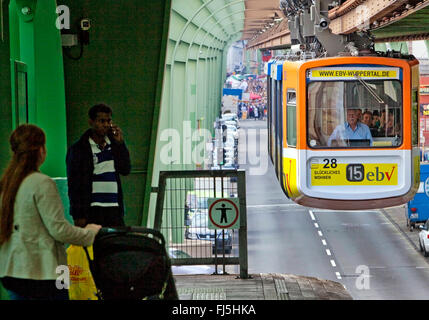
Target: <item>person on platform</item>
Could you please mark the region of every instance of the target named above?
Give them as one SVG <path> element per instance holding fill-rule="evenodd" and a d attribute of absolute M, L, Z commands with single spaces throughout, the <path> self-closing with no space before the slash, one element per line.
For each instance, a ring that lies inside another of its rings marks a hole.
<path fill-rule="evenodd" d="M 45 142 L 46 138 L 43 130 L 34 125 L 25 124 L 17 127 L 13 132 L 10 138 L 10 145 L 12 152 L 12 158 L 0 181 L 0 277 L 3 285 L 9 293 L 9 298 L 13 300 L 68 300 L 68 290 L 64 288 L 57 288 L 56 281 L 59 276 L 57 272 L 57 266 L 68 266 L 64 243 L 82 246 L 91 246 L 101 226 L 89 223 L 85 228 L 75 227 L 66 220 L 64 213 L 64 208 L 55 182 L 48 176 L 40 172 L 40 167 L 44 163 L 47 153 Z"/>
<path fill-rule="evenodd" d="M 69 148 L 66 159 L 70 204 L 70 212 L 77 226 L 84 226 L 88 223 L 95 223 L 100 224 L 104 227 L 111 227 L 124 226 L 124 206 L 120 175 L 126 176 L 130 173 L 131 167 L 129 152 L 124 141 L 122 130 L 112 122 L 112 109 L 104 104 L 98 104 L 89 109 L 89 128 L 78 141 Z"/>

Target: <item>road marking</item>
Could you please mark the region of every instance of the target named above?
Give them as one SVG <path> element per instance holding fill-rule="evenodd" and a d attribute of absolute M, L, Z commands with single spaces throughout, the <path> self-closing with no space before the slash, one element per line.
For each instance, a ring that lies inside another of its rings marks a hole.
<path fill-rule="evenodd" d="M 300 205 L 296 204 L 270 204 L 266 205 L 247 205 L 247 208 L 255 208 L 272 207 L 301 207 Z"/>
<path fill-rule="evenodd" d="M 314 221 L 314 225 L 316 229 L 319 229 L 319 224 L 315 221 L 317 221 L 312 210 L 309 210 L 310 218 L 311 216 L 312 221 Z M 336 278 L 339 280 L 343 279 L 342 278 L 340 272 L 335 272 Z M 330 262 L 333 268 L 334 267 L 335 269 L 336 265 L 336 264 L 335 260 L 331 259 Z M 332 255 L 330 249 L 325 249 L 326 254 L 331 257 Z M 327 246 L 327 242 L 325 239 L 321 239 L 323 246 Z M 318 235 L 323 238 L 323 234 L 321 230 L 318 230 Z"/>

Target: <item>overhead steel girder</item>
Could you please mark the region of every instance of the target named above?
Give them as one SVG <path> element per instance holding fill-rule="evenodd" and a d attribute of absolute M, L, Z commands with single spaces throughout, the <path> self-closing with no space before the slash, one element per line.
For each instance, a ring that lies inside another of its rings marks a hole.
<path fill-rule="evenodd" d="M 405 41 L 407 35 L 409 40 L 425 39 L 429 39 L 429 32 L 427 32 L 427 24 L 423 23 L 415 27 L 420 27 L 420 31 L 411 30 L 407 26 L 402 27 L 400 17 L 387 19 L 387 22 L 383 21 L 385 17 L 391 15 L 399 8 L 408 2 L 407 0 L 360 0 L 358 5 L 350 5 L 352 1 L 347 1 L 340 6 L 329 11 L 330 21 L 329 27 L 334 34 L 341 34 L 346 35 L 356 31 L 369 29 L 375 36 L 375 42 L 396 41 Z M 424 0 L 416 4 L 414 9 L 403 14 L 403 20 L 407 20 L 407 14 L 418 15 L 419 9 L 425 19 L 427 16 L 425 7 L 429 5 L 428 0 Z M 267 48 L 271 47 L 270 40 L 277 38 L 281 38 L 280 34 L 276 35 L 272 35 L 272 39 L 256 39 L 250 43 L 250 48 Z M 334 12 L 345 8 L 350 7 L 342 14 L 338 16 Z M 372 24 L 375 22 L 379 24 L 377 27 Z"/>

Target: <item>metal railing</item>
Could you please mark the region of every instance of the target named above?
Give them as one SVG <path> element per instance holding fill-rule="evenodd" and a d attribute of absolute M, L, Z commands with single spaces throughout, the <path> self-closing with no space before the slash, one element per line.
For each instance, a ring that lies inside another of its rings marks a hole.
<path fill-rule="evenodd" d="M 159 186 L 153 190 L 157 195 L 154 228 L 162 232 L 165 237 L 171 259 L 173 265 L 215 265 L 217 275 L 218 265 L 223 265 L 223 273 L 225 274 L 225 265 L 240 265 L 240 278 L 248 278 L 247 229 L 245 170 L 199 170 L 197 171 L 161 171 L 159 177 Z M 221 229 L 213 230 L 208 228 L 208 209 L 207 198 L 239 198 L 239 230 Z"/>

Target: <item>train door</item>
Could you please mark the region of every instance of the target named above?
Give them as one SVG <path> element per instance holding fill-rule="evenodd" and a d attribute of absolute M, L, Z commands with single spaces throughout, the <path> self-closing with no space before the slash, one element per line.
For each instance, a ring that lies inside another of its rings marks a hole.
<path fill-rule="evenodd" d="M 275 100 L 276 90 L 275 82 L 274 78 L 271 78 L 270 83 L 271 81 L 271 94 L 270 92 L 271 98 L 271 123 L 270 138 L 271 152 L 270 156 L 273 164 L 275 164 L 275 146 L 274 142 L 275 138 L 275 132 L 276 114 L 275 109 L 276 111 L 276 98 Z"/>
<path fill-rule="evenodd" d="M 282 115 L 283 117 L 282 108 L 282 61 L 277 61 L 271 66 L 272 84 L 271 99 L 273 108 L 272 109 L 272 114 L 273 118 L 272 125 L 273 127 L 271 131 L 272 138 L 271 139 L 272 147 L 274 147 L 274 152 L 272 152 L 272 158 L 276 173 L 277 176 L 280 182 L 281 180 L 281 170 L 282 148 Z"/>
<path fill-rule="evenodd" d="M 271 66 L 273 62 L 274 61 L 269 61 L 266 65 L 267 83 L 267 117 L 268 139 L 268 153 L 270 157 L 272 162 L 273 162 L 272 154 L 273 150 L 273 147 L 271 142 L 272 140 L 272 136 L 271 134 L 273 126 L 272 123 L 272 98 L 271 91 L 272 86 L 271 79 L 272 81 L 271 74 Z"/>
<path fill-rule="evenodd" d="M 276 100 L 276 129 L 276 166 L 277 176 L 281 182 L 282 164 L 282 152 L 283 148 L 282 141 L 283 132 L 282 127 L 283 118 L 282 95 L 282 80 L 276 80 L 277 93 Z"/>

